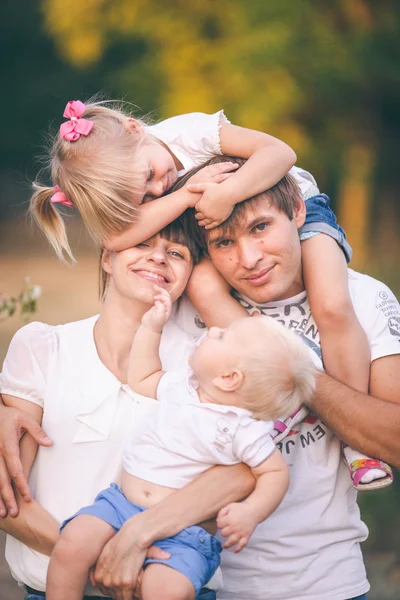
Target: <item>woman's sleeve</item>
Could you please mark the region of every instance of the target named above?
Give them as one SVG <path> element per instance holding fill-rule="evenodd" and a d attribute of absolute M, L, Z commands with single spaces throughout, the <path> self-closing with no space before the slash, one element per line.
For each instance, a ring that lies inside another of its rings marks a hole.
<path fill-rule="evenodd" d="M 33 322 L 17 331 L 12 340 L 3 364 L 3 369 L 0 375 L 0 392 L 32 402 L 43 407 L 47 385 L 49 366 L 56 349 L 56 339 L 54 327 L 38 322 Z"/>

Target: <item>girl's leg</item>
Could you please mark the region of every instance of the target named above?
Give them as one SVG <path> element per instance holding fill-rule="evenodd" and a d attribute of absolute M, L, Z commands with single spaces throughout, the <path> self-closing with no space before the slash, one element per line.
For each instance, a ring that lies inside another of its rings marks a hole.
<path fill-rule="evenodd" d="M 76 517 L 65 526 L 56 544 L 51 556 L 47 578 L 46 589 L 46 600 L 82 600 L 90 569 L 96 562 L 104 546 L 114 534 L 114 528 L 100 518 L 90 515 L 83 514 Z"/>
<path fill-rule="evenodd" d="M 168 566 L 158 563 L 151 563 L 145 569 L 143 575 L 141 590 L 142 600 L 177 600 L 195 600 L 195 590 L 193 585 L 187 577 L 178 571 Z"/>
<path fill-rule="evenodd" d="M 319 330 L 324 366 L 327 373 L 352 388 L 367 393 L 369 388 L 370 354 L 368 340 L 355 313 L 349 290 L 347 264 L 342 250 L 334 239 L 323 233 L 302 242 L 303 277 L 312 313 Z M 361 478 L 361 483 L 368 483 L 376 479 L 387 477 L 387 473 L 379 469 L 373 468 Z M 344 455 L 349 464 L 354 460 L 354 450 L 344 446 Z M 365 455 L 356 452 L 358 459 L 368 459 Z M 350 450 L 346 456 L 346 449 Z"/>
<path fill-rule="evenodd" d="M 228 326 L 236 320 L 248 316 L 247 311 L 230 295 L 230 286 L 215 268 L 209 259 L 205 258 L 197 265 L 194 268 L 187 287 L 186 292 L 190 300 L 197 310 L 207 327 L 216 326 L 223 328 Z"/>
<path fill-rule="evenodd" d="M 347 264 L 343 253 L 336 241 L 332 238 L 324 234 L 319 234 L 302 242 L 303 277 L 307 292 L 312 314 L 318 326 L 325 369 L 329 374 L 356 390 L 367 392 L 369 384 L 370 358 L 369 346 L 366 335 L 359 322 L 355 313 L 349 290 Z"/>

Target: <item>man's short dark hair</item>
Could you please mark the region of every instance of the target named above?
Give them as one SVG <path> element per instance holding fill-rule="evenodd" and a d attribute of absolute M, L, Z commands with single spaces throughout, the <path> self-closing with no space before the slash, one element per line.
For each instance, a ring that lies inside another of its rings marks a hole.
<path fill-rule="evenodd" d="M 268 199 L 271 205 L 287 215 L 290 221 L 293 219 L 294 211 L 301 200 L 301 195 L 299 187 L 293 177 L 288 173 L 275 185 L 269 189 L 240 203 L 236 204 L 228 220 L 226 221 L 217 228 L 219 233 L 224 236 L 229 235 L 242 223 L 248 206 L 254 205 L 263 199 Z M 206 251 L 207 250 L 208 232 L 204 227 L 199 227 L 194 217 L 194 210 L 187 210 L 183 217 L 184 226 L 192 239 Z M 245 159 L 223 155 L 214 157 L 202 165 L 193 169 L 178 180 L 175 184 L 169 191 L 169 193 L 176 191 L 186 185 L 191 177 L 201 169 L 207 166 L 230 161 L 236 162 L 240 167 L 244 165 L 246 161 Z"/>

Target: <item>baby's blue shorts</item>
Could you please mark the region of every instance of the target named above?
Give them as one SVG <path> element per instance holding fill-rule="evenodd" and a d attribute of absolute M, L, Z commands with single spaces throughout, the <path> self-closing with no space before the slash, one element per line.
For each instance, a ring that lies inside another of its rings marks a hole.
<path fill-rule="evenodd" d="M 348 244 L 344 230 L 338 224 L 335 215 L 330 207 L 330 198 L 324 194 L 319 194 L 306 199 L 306 217 L 304 225 L 300 229 L 300 240 L 303 241 L 320 233 L 328 235 L 336 241 L 344 252 L 347 262 L 350 262 L 352 254 L 351 246 Z"/>
<path fill-rule="evenodd" d="M 169 559 L 162 560 L 145 558 L 144 566 L 154 563 L 164 564 L 182 573 L 192 582 L 197 595 L 214 574 L 220 563 L 220 556 L 222 549 L 220 542 L 200 526 L 193 526 L 185 529 L 176 535 L 157 542 L 154 545 L 171 554 Z M 109 488 L 100 492 L 92 505 L 81 509 L 71 517 L 62 523 L 61 531 L 69 521 L 79 515 L 84 514 L 96 516 L 108 523 L 118 532 L 122 525 L 131 517 L 146 509 L 130 502 L 116 483 L 112 483 Z"/>

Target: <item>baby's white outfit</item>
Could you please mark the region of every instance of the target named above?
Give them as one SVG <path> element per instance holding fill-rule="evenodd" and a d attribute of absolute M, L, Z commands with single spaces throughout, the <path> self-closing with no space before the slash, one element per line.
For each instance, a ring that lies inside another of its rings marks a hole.
<path fill-rule="evenodd" d="M 148 133 L 164 143 L 183 165 L 183 169 L 178 172 L 178 176 L 182 176 L 195 167 L 199 166 L 214 157 L 222 154 L 220 142 L 220 128 L 222 123 L 231 123 L 226 117 L 223 109 L 213 114 L 208 114 L 197 112 L 180 115 L 167 119 L 155 125 L 145 127 Z M 313 176 L 309 172 L 294 166 L 289 172 L 297 182 L 304 200 L 320 193 L 318 187 Z"/>
<path fill-rule="evenodd" d="M 196 383 L 189 368 L 176 372 L 167 372 L 161 378 L 157 390 L 158 410 L 151 414 L 140 431 L 136 431 L 129 439 L 125 447 L 123 462 L 125 470 L 130 474 L 156 484 L 173 488 L 181 488 L 214 465 L 232 465 L 242 462 L 252 467 L 256 467 L 269 457 L 276 448 L 270 434 L 273 429 L 273 422 L 255 420 L 249 411 L 238 407 L 211 403 L 201 403 L 196 390 Z"/>

